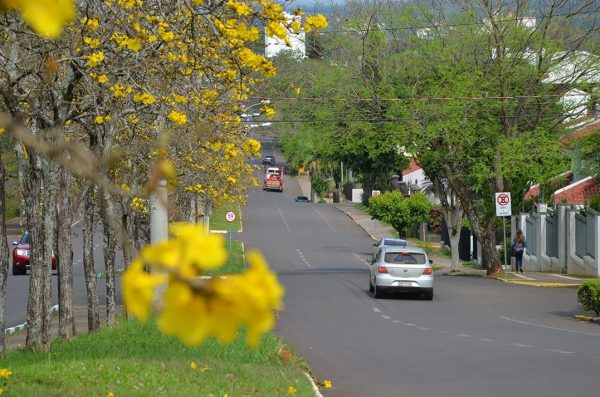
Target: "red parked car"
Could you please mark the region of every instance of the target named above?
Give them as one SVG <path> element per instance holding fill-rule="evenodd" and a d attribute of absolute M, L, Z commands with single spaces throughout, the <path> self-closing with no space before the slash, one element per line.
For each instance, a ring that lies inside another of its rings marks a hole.
<path fill-rule="evenodd" d="M 29 232 L 26 231 L 20 240 L 21 241 L 14 241 L 13 244 L 15 247 L 12 253 L 12 259 L 13 263 L 12 270 L 13 275 L 22 275 L 26 274 L 28 269 L 30 269 L 30 237 Z M 57 257 L 53 253 L 52 258 L 52 270 L 55 271 L 57 270 L 58 261 Z"/>

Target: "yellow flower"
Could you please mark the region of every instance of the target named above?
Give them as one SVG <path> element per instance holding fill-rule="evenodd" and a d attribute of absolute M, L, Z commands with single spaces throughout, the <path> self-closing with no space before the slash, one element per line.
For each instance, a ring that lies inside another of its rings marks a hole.
<path fill-rule="evenodd" d="M 140 50 L 142 42 L 141 43 L 141 38 L 137 37 L 133 38 L 128 38 L 125 43 L 125 47 L 130 50 L 136 52 Z"/>
<path fill-rule="evenodd" d="M 287 36 L 287 32 L 285 28 L 281 23 L 272 21 L 267 24 L 266 28 L 266 32 L 267 36 L 272 37 L 276 37 L 282 39 L 286 38 Z"/>
<path fill-rule="evenodd" d="M 75 6 L 73 0 L 6 0 L 0 2 L 0 8 L 18 9 L 24 21 L 32 27 L 34 31 L 45 37 L 56 38 L 60 36 L 63 26 L 74 19 L 76 12 Z"/>
<path fill-rule="evenodd" d="M 0 368 L 0 378 L 4 378 L 7 379 L 11 377 L 12 373 L 13 372 L 6 368 Z"/>
<path fill-rule="evenodd" d="M 95 67 L 96 66 L 105 59 L 104 53 L 102 51 L 98 51 L 86 56 L 87 61 L 87 65 L 91 67 Z"/>
<path fill-rule="evenodd" d="M 97 77 L 97 81 L 101 84 L 105 84 L 108 80 L 108 77 L 104 74 L 101 75 Z"/>
<path fill-rule="evenodd" d="M 287 392 L 288 395 L 295 395 L 297 393 L 297 389 L 293 386 L 289 386 Z"/>
<path fill-rule="evenodd" d="M 276 115 L 276 111 L 273 105 L 266 105 L 264 106 L 261 109 L 269 119 L 271 119 Z"/>
<path fill-rule="evenodd" d="M 197 367 L 197 365 L 193 360 L 190 364 L 190 368 L 195 370 Z"/>
<path fill-rule="evenodd" d="M 169 113 L 168 118 L 170 120 L 176 124 L 176 125 L 181 126 L 185 125 L 187 121 L 187 118 L 185 114 L 174 110 Z"/>
<path fill-rule="evenodd" d="M 1 135 L 5 132 L 5 128 L 0 127 L 0 135 Z"/>
<path fill-rule="evenodd" d="M 150 311 L 150 307 L 154 299 L 155 288 L 166 281 L 165 275 L 159 274 L 153 274 L 146 272 L 141 261 L 135 260 L 128 268 L 123 275 L 122 280 L 123 298 L 129 313 L 143 321 L 147 319 Z"/>
<path fill-rule="evenodd" d="M 94 120 L 95 123 L 99 125 L 103 124 L 105 120 L 105 118 L 101 116 L 97 116 Z"/>
<path fill-rule="evenodd" d="M 318 15 L 308 16 L 306 19 L 304 28 L 307 33 L 314 30 L 318 30 L 326 28 L 328 24 L 326 19 L 324 15 L 320 14 L 316 14 Z"/>
<path fill-rule="evenodd" d="M 97 30 L 99 27 L 99 20 L 96 18 L 89 18 L 85 17 L 82 19 L 82 23 L 93 31 Z"/>
<path fill-rule="evenodd" d="M 146 105 L 149 105 L 153 104 L 158 100 L 152 94 L 146 93 L 138 93 L 134 95 L 133 100 L 134 102 L 138 103 L 140 102 Z"/>
<path fill-rule="evenodd" d="M 85 36 L 83 40 L 86 45 L 87 45 L 92 49 L 93 49 L 97 48 L 100 44 L 99 40 L 94 38 L 86 37 Z"/>
<path fill-rule="evenodd" d="M 245 16 L 250 14 L 253 10 L 252 9 L 248 4 L 234 1 L 233 0 L 229 0 L 227 4 L 227 8 L 233 10 L 237 14 L 241 16 Z"/>
<path fill-rule="evenodd" d="M 108 392 L 106 397 L 115 397 L 114 393 L 112 392 Z"/>
<path fill-rule="evenodd" d="M 330 380 L 324 380 L 323 385 L 324 388 L 328 389 L 332 387 L 332 381 Z"/>

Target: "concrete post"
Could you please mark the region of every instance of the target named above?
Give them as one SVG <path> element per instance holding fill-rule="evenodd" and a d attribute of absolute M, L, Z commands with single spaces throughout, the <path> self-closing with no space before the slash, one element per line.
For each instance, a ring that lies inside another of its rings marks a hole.
<path fill-rule="evenodd" d="M 562 205 L 557 207 L 557 217 L 558 239 L 557 241 L 558 245 L 558 263 L 561 273 L 567 273 L 567 263 L 568 235 L 567 230 L 568 226 L 567 221 L 567 207 Z"/>
<path fill-rule="evenodd" d="M 168 212 L 166 207 L 167 199 L 167 193 L 166 182 L 165 180 L 161 180 L 155 190 L 150 196 L 150 240 L 151 244 L 155 244 L 157 242 L 168 238 Z"/>
<path fill-rule="evenodd" d="M 595 245 L 594 250 L 596 270 L 596 277 L 600 277 L 600 215 L 595 215 L 594 217 L 595 223 L 594 221 L 595 233 L 595 239 L 594 243 Z"/>

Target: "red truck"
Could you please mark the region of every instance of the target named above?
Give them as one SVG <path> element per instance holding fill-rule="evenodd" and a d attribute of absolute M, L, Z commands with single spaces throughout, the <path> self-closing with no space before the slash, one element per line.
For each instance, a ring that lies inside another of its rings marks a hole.
<path fill-rule="evenodd" d="M 277 166 L 269 166 L 265 168 L 265 174 L 263 184 L 263 190 L 277 190 L 283 193 L 284 180 L 283 171 L 283 167 Z"/>

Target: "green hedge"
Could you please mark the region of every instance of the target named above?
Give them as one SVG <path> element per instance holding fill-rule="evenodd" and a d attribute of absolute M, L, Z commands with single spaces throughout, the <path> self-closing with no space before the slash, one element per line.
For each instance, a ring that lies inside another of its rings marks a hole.
<path fill-rule="evenodd" d="M 580 284 L 578 291 L 578 302 L 581 303 L 585 310 L 594 311 L 598 317 L 600 314 L 600 280 L 587 280 Z"/>

